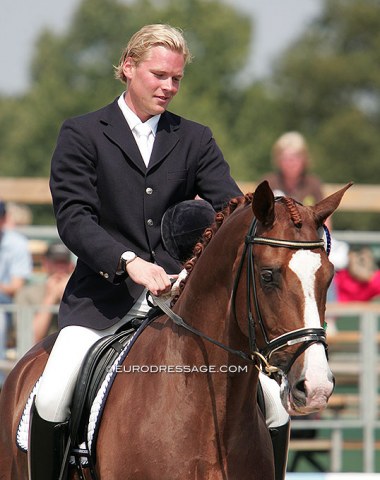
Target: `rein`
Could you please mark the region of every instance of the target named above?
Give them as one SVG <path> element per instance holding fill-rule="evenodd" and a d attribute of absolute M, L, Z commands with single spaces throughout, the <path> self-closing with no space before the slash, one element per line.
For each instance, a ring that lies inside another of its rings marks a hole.
<path fill-rule="evenodd" d="M 257 220 L 254 217 L 245 240 L 245 246 L 238 269 L 234 284 L 232 295 L 232 305 L 235 318 L 237 320 L 236 307 L 236 294 L 245 260 L 247 256 L 247 305 L 250 354 L 232 348 L 212 338 L 185 322 L 183 318 L 174 312 L 161 297 L 154 296 L 150 291 L 149 294 L 159 308 L 177 325 L 181 327 L 234 355 L 238 356 L 248 362 L 257 365 L 256 359 L 259 359 L 260 369 L 269 375 L 276 372 L 286 375 L 298 357 L 310 346 L 315 343 L 322 343 L 327 352 L 326 333 L 322 327 L 314 328 L 302 328 L 284 334 L 272 340 L 269 340 L 259 306 L 254 271 L 254 264 L 253 245 L 257 244 L 294 249 L 305 249 L 324 248 L 325 244 L 323 239 L 315 241 L 294 241 L 256 236 Z M 269 363 L 270 358 L 275 351 L 295 344 L 301 344 L 285 368 L 281 370 Z M 251 292 L 252 290 L 257 321 L 263 335 L 266 346 L 261 350 L 257 348 L 255 329 L 255 322 L 251 308 Z M 325 232 L 328 239 L 330 234 L 324 225 Z"/>
<path fill-rule="evenodd" d="M 208 341 L 232 354 L 236 355 L 247 361 L 251 363 L 255 363 L 252 357 L 248 354 L 244 352 L 239 350 L 233 349 L 222 343 L 212 338 L 200 331 L 196 329 L 184 321 L 182 317 L 175 313 L 167 304 L 162 298 L 154 296 L 152 293 L 148 293 L 152 298 L 157 306 L 177 325 L 182 327 L 196 335 L 207 340 Z"/>

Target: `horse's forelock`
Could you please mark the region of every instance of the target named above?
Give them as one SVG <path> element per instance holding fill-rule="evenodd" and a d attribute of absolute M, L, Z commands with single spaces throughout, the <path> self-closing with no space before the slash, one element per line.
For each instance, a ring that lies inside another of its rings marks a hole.
<path fill-rule="evenodd" d="M 289 197 L 281 197 L 281 201 L 287 208 L 290 214 L 291 219 L 297 228 L 301 228 L 302 226 L 302 220 L 300 212 L 298 208 L 298 206 L 294 199 L 293 199 Z"/>

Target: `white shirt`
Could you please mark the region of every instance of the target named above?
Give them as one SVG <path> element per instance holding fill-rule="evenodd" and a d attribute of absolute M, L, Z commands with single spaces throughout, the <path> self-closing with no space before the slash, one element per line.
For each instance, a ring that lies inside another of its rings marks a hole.
<path fill-rule="evenodd" d="M 146 167 L 149 163 L 149 159 L 150 155 L 146 158 L 143 154 L 144 150 L 141 144 L 141 140 L 134 129 L 137 125 L 143 123 L 139 118 L 127 105 L 124 98 L 125 91 L 120 96 L 118 100 L 118 104 L 133 134 L 141 153 L 142 153 Z M 145 122 L 144 123 L 149 125 L 151 129 L 152 133 L 149 135 L 148 140 L 150 151 L 151 152 L 156 134 L 158 123 L 161 115 L 159 114 L 152 117 Z"/>

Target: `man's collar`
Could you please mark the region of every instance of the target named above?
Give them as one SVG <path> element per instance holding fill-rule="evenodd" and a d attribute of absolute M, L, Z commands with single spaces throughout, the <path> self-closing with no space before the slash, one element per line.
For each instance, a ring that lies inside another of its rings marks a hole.
<path fill-rule="evenodd" d="M 131 130 L 133 130 L 136 125 L 142 123 L 138 116 L 130 109 L 126 103 L 124 98 L 125 92 L 123 92 L 120 96 L 118 100 L 118 104 Z M 154 136 L 156 135 L 157 127 L 161 115 L 159 114 L 148 119 L 145 123 L 149 124 L 152 130 Z"/>

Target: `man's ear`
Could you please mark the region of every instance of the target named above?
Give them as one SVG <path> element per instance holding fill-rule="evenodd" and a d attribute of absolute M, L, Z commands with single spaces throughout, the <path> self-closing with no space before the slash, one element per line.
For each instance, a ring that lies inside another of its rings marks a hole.
<path fill-rule="evenodd" d="M 135 63 L 132 57 L 126 57 L 125 61 L 124 61 L 122 69 L 123 71 L 124 76 L 129 80 L 131 79 L 133 75 L 133 71 L 135 67 Z"/>

